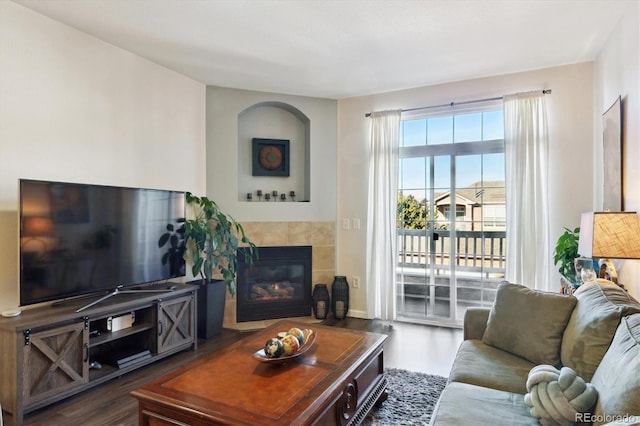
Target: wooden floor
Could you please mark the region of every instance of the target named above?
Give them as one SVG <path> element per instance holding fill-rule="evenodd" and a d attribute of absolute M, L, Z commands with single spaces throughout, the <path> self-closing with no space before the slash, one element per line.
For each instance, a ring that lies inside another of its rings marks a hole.
<path fill-rule="evenodd" d="M 26 415 L 24 421 L 24 425 L 53 425 L 57 426 L 78 425 L 86 426 L 121 425 L 132 426 L 137 425 L 137 401 L 128 394 L 152 380 L 219 349 L 246 335 L 246 332 L 225 329 L 222 334 L 207 341 L 201 340 L 197 351 L 185 351 L 82 393 L 50 406 Z M 324 324 L 340 327 L 383 333 L 390 335 L 385 344 L 384 360 L 386 368 L 400 368 L 445 376 L 449 373 L 456 351 L 462 340 L 462 331 L 458 329 L 435 327 L 431 326 L 396 322 L 391 326 L 378 320 L 367 320 L 349 318 L 340 321 L 328 320 Z M 16 425 L 10 415 L 3 413 L 4 426 Z"/>

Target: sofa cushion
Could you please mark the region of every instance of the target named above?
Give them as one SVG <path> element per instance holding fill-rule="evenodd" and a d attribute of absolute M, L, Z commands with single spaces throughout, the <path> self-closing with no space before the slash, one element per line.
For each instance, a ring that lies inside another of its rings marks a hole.
<path fill-rule="evenodd" d="M 596 420 L 594 424 L 606 423 L 609 419 L 635 415 L 640 417 L 640 314 L 635 314 L 623 318 L 616 331 L 612 342 L 595 372 L 591 381 L 598 391 L 599 397 L 594 414 Z"/>
<path fill-rule="evenodd" d="M 486 329 L 482 339 L 484 343 L 504 350 L 524 358 L 536 364 L 560 365 L 560 346 L 565 328 L 577 301 L 575 297 L 533 290 L 521 285 L 507 283 L 503 283 L 498 286 L 495 301 L 490 313 Z"/>
<path fill-rule="evenodd" d="M 517 393 L 526 393 L 526 382 L 528 373 L 536 365 L 525 359 L 502 350 L 485 344 L 479 340 L 465 340 L 461 345 L 457 353 L 449 378 L 449 382 L 460 382 Z"/>
<path fill-rule="evenodd" d="M 528 408 L 524 403 L 524 398 L 522 394 L 507 392 L 464 383 L 449 383 L 443 392 L 434 410 L 431 420 L 430 425 L 436 426 L 441 425 L 445 426 L 492 425 L 538 425 L 538 420 L 530 415 Z"/>
<path fill-rule="evenodd" d="M 626 292 L 616 285 L 601 285 L 595 283 L 582 285 L 573 293 L 578 301 L 565 330 L 561 346 L 561 359 L 562 365 L 572 368 L 587 381 L 591 380 L 592 376 L 609 346 L 622 317 L 640 312 L 640 306 Z"/>
<path fill-rule="evenodd" d="M 490 308 L 482 307 L 467 307 L 464 315 L 463 324 L 463 340 L 481 339 L 485 331 L 490 312 Z"/>

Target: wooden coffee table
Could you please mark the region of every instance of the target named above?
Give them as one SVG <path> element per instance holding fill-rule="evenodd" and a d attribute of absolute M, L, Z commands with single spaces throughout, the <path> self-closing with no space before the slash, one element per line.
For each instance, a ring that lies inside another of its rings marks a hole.
<path fill-rule="evenodd" d="M 224 424 L 253 425 L 342 425 L 359 424 L 375 404 L 386 399 L 386 380 L 383 375 L 383 344 L 387 335 L 324 326 L 304 324 L 285 320 L 241 339 L 225 348 L 150 383 L 131 393 L 139 402 L 139 425 L 201 425 Z M 261 362 L 253 358 L 252 354 L 263 347 L 267 339 L 294 327 L 313 329 L 317 334 L 315 342 L 305 354 L 284 364 L 277 365 Z"/>

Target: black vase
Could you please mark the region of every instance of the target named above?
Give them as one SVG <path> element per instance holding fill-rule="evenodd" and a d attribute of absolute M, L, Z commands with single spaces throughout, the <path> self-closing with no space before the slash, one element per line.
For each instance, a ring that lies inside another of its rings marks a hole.
<path fill-rule="evenodd" d="M 349 309 L 349 288 L 347 280 L 345 276 L 335 276 L 331 290 L 331 302 L 334 318 L 339 319 L 344 319 L 346 316 Z"/>
<path fill-rule="evenodd" d="M 316 320 L 317 319 L 326 319 L 328 313 L 330 308 L 330 298 L 327 286 L 326 284 L 316 284 L 313 291 L 312 297 L 313 303 L 312 305 Z"/>

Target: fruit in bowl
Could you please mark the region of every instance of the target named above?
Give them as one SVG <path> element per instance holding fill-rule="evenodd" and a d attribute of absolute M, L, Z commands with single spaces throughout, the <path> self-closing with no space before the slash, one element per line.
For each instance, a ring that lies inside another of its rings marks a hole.
<path fill-rule="evenodd" d="M 298 340 L 301 347 L 304 343 L 305 339 L 305 335 L 303 331 L 299 328 L 294 327 L 290 329 L 289 329 L 287 333 L 289 335 L 291 335 L 295 336 Z"/>
<path fill-rule="evenodd" d="M 284 352 L 284 346 L 281 340 L 277 338 L 271 338 L 265 343 L 264 350 L 266 357 L 271 358 L 277 358 L 281 356 Z"/>
<path fill-rule="evenodd" d="M 294 358 L 306 352 L 314 343 L 316 334 L 312 329 L 302 329 L 294 327 L 286 331 L 277 332 L 277 337 L 269 338 L 262 349 L 254 353 L 252 356 L 262 362 L 266 362 L 278 364 L 287 362 L 289 359 Z"/>
<path fill-rule="evenodd" d="M 293 355 L 294 353 L 298 351 L 301 345 L 297 337 L 291 334 L 288 334 L 281 339 L 284 350 L 284 354 L 287 356 Z"/>

